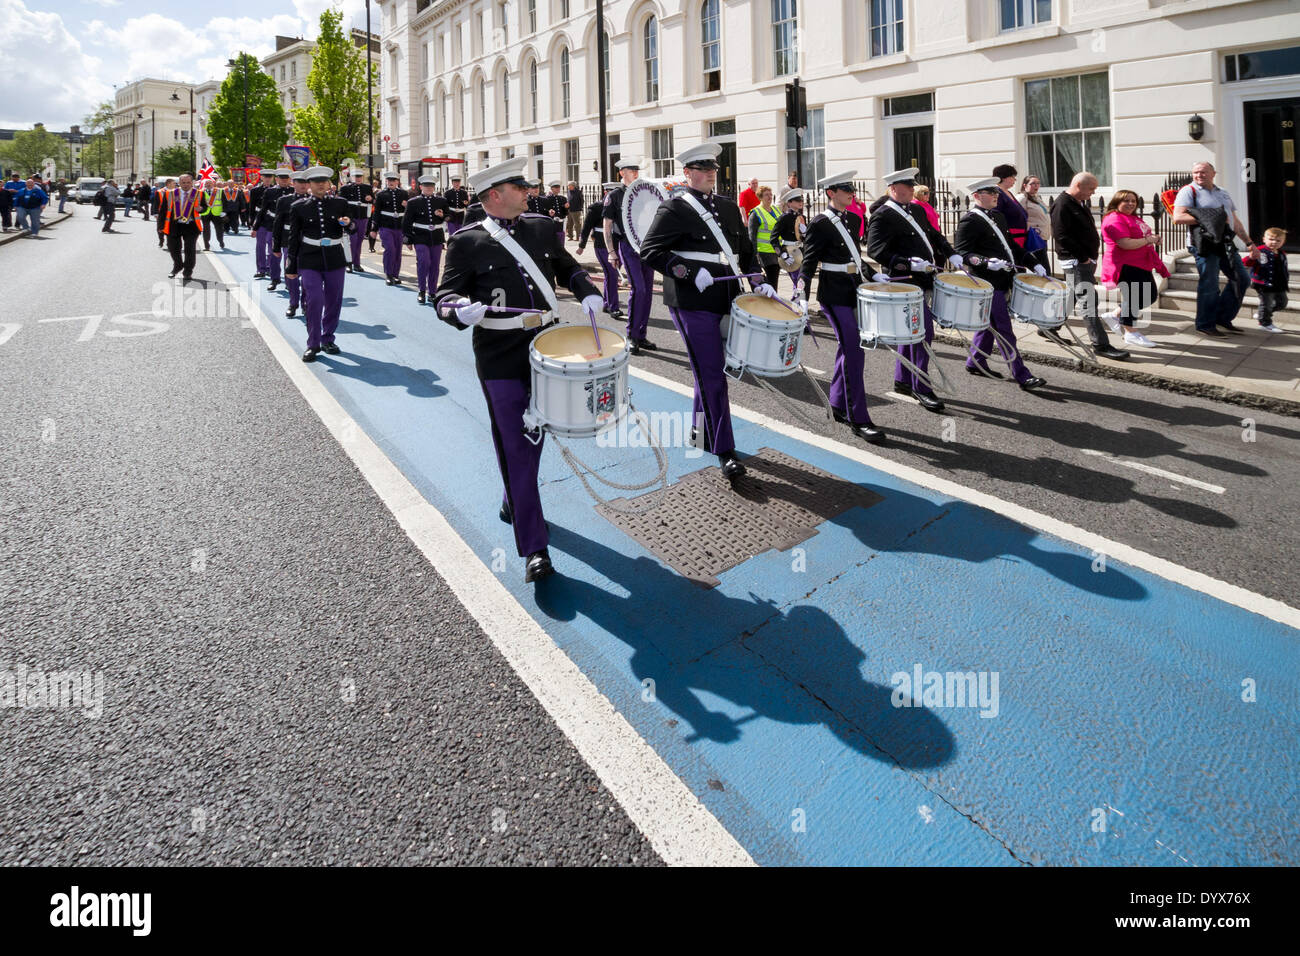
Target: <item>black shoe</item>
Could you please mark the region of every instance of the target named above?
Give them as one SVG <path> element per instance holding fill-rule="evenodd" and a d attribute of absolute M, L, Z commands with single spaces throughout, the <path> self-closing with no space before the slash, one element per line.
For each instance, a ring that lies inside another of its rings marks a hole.
<path fill-rule="evenodd" d="M 530 583 L 555 573 L 546 548 L 527 557 L 525 577 L 525 583 Z"/>
<path fill-rule="evenodd" d="M 913 396 L 923 408 L 933 413 L 938 413 L 944 410 L 944 403 L 932 394 L 918 393 L 913 391 Z"/>
<path fill-rule="evenodd" d="M 1230 323 L 1220 325 L 1223 331 L 1232 334 L 1243 334 L 1243 330 L 1238 328 Z"/>
<path fill-rule="evenodd" d="M 291 307 L 286 310 L 285 315 L 286 318 L 291 318 L 295 317 L 297 311 L 297 307 Z"/>
<path fill-rule="evenodd" d="M 189 284 L 192 280 L 192 276 L 189 274 L 182 274 L 182 284 L 185 285 Z"/>
<path fill-rule="evenodd" d="M 614 309 L 608 313 L 611 317 L 616 320 L 622 320 L 625 316 L 621 309 Z"/>
<path fill-rule="evenodd" d="M 364 273 L 365 271 L 360 264 L 354 264 L 352 267 L 352 271 L 356 273 Z"/>
<path fill-rule="evenodd" d="M 402 281 L 400 277 L 396 275 L 392 277 L 394 285 L 401 285 Z"/>
<path fill-rule="evenodd" d="M 302 362 L 312 362 L 316 361 L 319 349 L 308 348 L 302 355 Z"/>
<path fill-rule="evenodd" d="M 652 352 L 657 351 L 657 347 L 647 339 L 643 338 L 638 340 L 633 340 L 633 343 L 642 351 Z"/>
<path fill-rule="evenodd" d="M 417 296 L 417 300 L 420 304 L 424 304 L 426 301 L 426 292 L 420 291 Z"/>
<path fill-rule="evenodd" d="M 392 276 L 386 276 L 386 284 L 391 286 L 391 285 L 395 284 Z"/>
<path fill-rule="evenodd" d="M 912 387 L 904 383 L 896 381 L 893 385 L 893 391 L 896 393 L 908 396 L 912 396 L 913 392 Z"/>
<path fill-rule="evenodd" d="M 1196 331 L 1207 336 L 1219 338 L 1227 338 L 1226 334 L 1215 327 L 1203 329 L 1198 328 Z"/>
<path fill-rule="evenodd" d="M 1124 360 L 1129 358 L 1130 354 L 1128 351 L 1115 348 L 1110 346 L 1105 346 L 1107 347 L 1095 349 L 1095 355 L 1114 360 Z"/>
<path fill-rule="evenodd" d="M 1027 391 L 1032 391 L 1041 388 L 1046 384 L 1046 380 L 1040 377 L 1034 376 L 1025 381 L 1020 383 L 1020 389 Z"/>
<path fill-rule="evenodd" d="M 170 278 L 175 278 L 179 274 L 181 270 L 177 269 L 170 272 L 168 276 Z"/>
<path fill-rule="evenodd" d="M 886 437 L 886 433 L 873 425 L 855 425 L 850 425 L 851 432 L 856 436 L 862 438 L 870 443 L 879 445 L 884 444 Z"/>
<path fill-rule="evenodd" d="M 729 452 L 719 454 L 720 465 L 723 476 L 730 481 L 734 481 L 739 478 L 745 475 L 747 470 L 743 464 L 739 461 L 734 450 Z"/>
<path fill-rule="evenodd" d="M 226 248 L 223 242 L 220 245 L 220 249 L 224 252 Z"/>
<path fill-rule="evenodd" d="M 322 345 L 321 352 L 332 355 L 339 354 L 341 350 L 334 342 Z"/>
<path fill-rule="evenodd" d="M 272 292 L 276 290 L 278 286 L 278 281 L 272 280 L 268 287 L 268 291 Z"/>
<path fill-rule="evenodd" d="M 499 512 L 499 517 L 502 522 L 508 524 L 513 524 L 513 515 L 509 503 L 503 503 Z"/>
<path fill-rule="evenodd" d="M 994 370 L 986 368 L 981 369 L 977 366 L 965 366 L 967 373 L 973 376 L 986 377 L 999 380 L 1006 378 L 1003 374 Z"/>

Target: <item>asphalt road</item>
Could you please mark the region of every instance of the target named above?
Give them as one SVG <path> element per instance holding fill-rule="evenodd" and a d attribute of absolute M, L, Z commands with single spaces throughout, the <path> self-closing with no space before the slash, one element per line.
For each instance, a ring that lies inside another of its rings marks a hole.
<path fill-rule="evenodd" d="M 0 268 L 40 294 L 7 297 L 0 315 L 0 440 L 4 450 L 0 504 L 0 681 L 20 668 L 103 672 L 103 716 L 68 709 L 0 708 L 0 864 L 657 864 L 655 852 L 402 531 L 218 286 L 202 253 L 190 297 L 211 293 L 203 317 L 141 315 L 171 296 L 170 261 L 155 245 L 152 223 L 120 218 L 112 236 L 82 210 L 54 230 L 0 249 Z"/>

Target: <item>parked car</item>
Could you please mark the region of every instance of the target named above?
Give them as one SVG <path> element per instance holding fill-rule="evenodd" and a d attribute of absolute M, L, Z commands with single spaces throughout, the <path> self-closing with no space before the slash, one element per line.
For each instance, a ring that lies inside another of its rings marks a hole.
<path fill-rule="evenodd" d="M 103 187 L 107 181 L 103 178 L 91 177 L 79 177 L 74 186 L 71 196 L 78 204 L 91 203 L 99 189 Z"/>

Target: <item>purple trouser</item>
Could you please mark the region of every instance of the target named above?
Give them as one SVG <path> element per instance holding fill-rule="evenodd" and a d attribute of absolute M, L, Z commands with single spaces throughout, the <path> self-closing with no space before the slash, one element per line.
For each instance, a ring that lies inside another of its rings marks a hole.
<path fill-rule="evenodd" d="M 606 310 L 611 312 L 619 310 L 619 274 L 610 261 L 607 250 L 601 247 L 595 247 L 594 252 L 602 268 L 604 277 L 603 294 L 603 303 Z"/>
<path fill-rule="evenodd" d="M 525 436 L 522 418 L 530 403 L 530 382 L 518 379 L 495 379 L 481 381 L 491 421 L 492 435 L 504 488 L 503 500 L 510 508 L 518 554 L 522 556 L 530 555 L 547 547 L 549 537 L 543 513 L 538 482 L 538 474 L 543 445 L 542 440 L 535 445 Z"/>
<path fill-rule="evenodd" d="M 307 348 L 318 349 L 323 345 L 333 343 L 339 322 L 345 281 L 345 269 L 340 267 L 324 271 L 309 269 L 300 269 L 301 294 L 307 327 Z"/>
<path fill-rule="evenodd" d="M 787 273 L 790 277 L 794 288 L 797 289 L 798 287 L 801 275 L 801 270 L 794 270 Z"/>
<path fill-rule="evenodd" d="M 628 275 L 630 286 L 627 331 L 629 338 L 639 340 L 646 338 L 653 293 L 653 270 L 641 260 L 639 256 L 625 239 L 620 239 L 618 243 L 618 255 Z"/>
<path fill-rule="evenodd" d="M 933 390 L 899 360 L 896 365 L 894 382 L 909 385 L 914 392 L 929 395 L 933 394 Z M 928 370 L 928 353 L 920 342 L 912 345 L 899 346 L 898 350 L 900 355 L 905 358 L 923 372 Z M 927 346 L 934 339 L 934 326 L 933 317 L 928 299 L 923 301 L 924 342 Z"/>
<path fill-rule="evenodd" d="M 295 309 L 299 307 L 300 301 L 301 278 L 286 278 L 284 282 L 289 293 L 289 307 Z M 272 276 L 278 280 L 278 268 L 279 264 L 277 261 L 277 271 Z M 287 260 L 287 252 L 282 254 Z"/>
<path fill-rule="evenodd" d="M 383 267 L 385 276 L 400 276 L 403 248 L 403 236 L 400 228 L 380 226 L 379 232 L 383 245 Z"/>
<path fill-rule="evenodd" d="M 356 227 L 356 232 L 350 235 L 349 239 L 351 246 L 351 264 L 355 265 L 360 263 L 361 248 L 368 226 L 369 218 L 359 218 L 354 220 Z"/>
<path fill-rule="evenodd" d="M 262 274 L 270 271 L 270 262 L 272 258 L 271 250 L 273 239 L 272 230 L 265 228 L 256 228 L 255 233 L 256 244 L 255 249 L 255 260 L 257 271 Z"/>
<path fill-rule="evenodd" d="M 872 425 L 867 406 L 863 381 L 864 359 L 855 306 L 821 304 L 837 338 L 838 347 L 829 394 L 831 407 L 843 413 L 853 425 L 868 426 Z"/>
<path fill-rule="evenodd" d="M 432 293 L 437 289 L 443 247 L 441 243 L 432 245 L 417 242 L 414 247 L 415 251 L 417 270 L 417 281 L 418 291 Z"/>
<path fill-rule="evenodd" d="M 715 455 L 733 451 L 735 446 L 732 428 L 724 363 L 724 355 L 721 327 L 727 316 L 705 311 L 682 310 L 669 307 L 673 323 L 684 339 L 695 383 L 693 418 L 695 427 L 702 430 L 704 448 Z"/>
<path fill-rule="evenodd" d="M 993 295 L 990 316 L 990 326 L 1011 344 L 1013 351 L 1009 354 L 1004 346 L 998 342 L 999 350 L 1008 361 L 1013 378 L 1018 383 L 1022 383 L 1032 377 L 1015 347 L 1016 338 L 1009 315 L 1005 292 L 995 290 Z M 979 367 L 986 369 L 988 360 L 995 338 L 989 328 L 975 334 L 970 353 L 966 364 L 968 368 Z"/>
<path fill-rule="evenodd" d="M 279 283 L 282 278 L 282 257 L 283 253 L 277 253 L 273 247 L 268 253 L 268 263 L 270 276 L 272 283 Z"/>
<path fill-rule="evenodd" d="M 452 236 L 461 227 L 460 223 L 454 221 L 448 220 L 446 224 L 447 233 L 448 237 Z"/>

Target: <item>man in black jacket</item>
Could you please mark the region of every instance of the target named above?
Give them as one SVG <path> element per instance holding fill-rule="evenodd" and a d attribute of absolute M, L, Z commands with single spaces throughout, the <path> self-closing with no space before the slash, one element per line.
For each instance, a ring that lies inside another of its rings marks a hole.
<path fill-rule="evenodd" d="M 745 291 L 740 280 L 724 278 L 760 272 L 757 257 L 735 200 L 714 193 L 721 145 L 707 142 L 683 152 L 676 160 L 683 165 L 689 188 L 679 191 L 659 206 L 640 248 L 641 261 L 664 276 L 664 301 L 686 346 L 695 382 L 693 435 L 703 440 L 702 446 L 718 456 L 724 476 L 732 481 L 746 473 L 736 454 L 728 399 L 721 326 L 729 318 L 733 298 Z M 751 279 L 755 291 L 775 298 L 776 292 L 769 284 Z"/>
<path fill-rule="evenodd" d="M 285 246 L 287 278 L 301 279 L 301 293 L 307 328 L 307 348 L 302 357 L 303 362 L 314 362 L 319 352 L 335 355 L 340 351 L 334 340 L 340 318 L 347 260 L 347 234 L 356 228 L 349 216 L 351 208 L 347 200 L 327 194 L 333 173 L 330 168 L 317 166 L 305 171 L 311 194 L 290 204 L 288 215 L 288 239 Z"/>
<path fill-rule="evenodd" d="M 610 261 L 605 241 L 603 228 L 604 216 L 604 197 L 588 205 L 585 218 L 578 236 L 579 245 L 577 249 L 578 255 L 582 254 L 589 239 L 592 243 L 594 252 L 602 268 L 604 280 L 603 291 L 603 300 L 605 311 L 614 319 L 622 316 L 619 300 L 619 273 Z M 604 196 L 608 196 L 619 183 L 605 183 L 604 188 Z M 633 351 L 638 347 L 633 342 Z"/>
<path fill-rule="evenodd" d="M 447 220 L 447 232 L 448 238 L 454 235 L 464 222 L 464 214 L 470 202 L 469 192 L 462 185 L 462 178 L 459 174 L 455 174 L 450 177 L 451 186 L 443 195 L 448 207 Z"/>
<path fill-rule="evenodd" d="M 421 195 L 409 200 L 405 208 L 402 224 L 403 238 L 407 245 L 414 247 L 417 269 L 418 301 L 422 304 L 436 292 L 444 242 L 444 234 L 447 212 L 447 201 L 436 193 L 436 179 L 429 174 L 418 179 Z"/>
<path fill-rule="evenodd" d="M 269 231 L 264 238 L 257 228 L 257 220 L 266 192 L 275 188 L 275 171 L 271 169 L 263 169 L 260 173 L 260 182 L 249 190 L 248 215 L 248 225 L 255 238 L 255 261 L 256 271 L 253 278 L 265 278 L 270 274 L 270 242 Z"/>
<path fill-rule="evenodd" d="M 402 222 L 405 205 L 410 198 L 408 192 L 400 187 L 400 178 L 396 172 L 388 172 L 385 177 L 386 188 L 376 193 L 374 203 L 374 216 L 369 225 L 371 235 L 379 235 L 383 245 L 383 266 L 387 285 L 401 285 L 400 274 L 403 250 L 402 237 Z"/>
<path fill-rule="evenodd" d="M 1098 299 L 1095 276 L 1100 247 L 1100 238 L 1088 203 L 1098 186 L 1097 178 L 1088 172 L 1079 172 L 1073 178 L 1069 187 L 1060 193 L 1052 203 L 1050 214 L 1056 255 L 1064 268 L 1065 280 L 1076 305 L 1080 311 L 1096 354 L 1114 360 L 1128 359 L 1130 353 L 1112 347 L 1097 312 Z"/>
<path fill-rule="evenodd" d="M 370 215 L 370 205 L 373 200 L 374 192 L 371 186 L 364 181 L 365 169 L 354 169 L 351 174 L 352 181 L 340 187 L 338 195 L 353 204 L 351 217 L 356 228 L 351 237 L 351 262 L 348 270 L 356 273 L 365 272 L 360 263 L 362 241 L 367 232 Z"/>
<path fill-rule="evenodd" d="M 285 314 L 288 318 L 294 317 L 300 303 L 301 279 L 289 276 L 288 257 L 285 247 L 288 236 L 288 225 L 289 215 L 292 205 L 307 196 L 309 189 L 306 171 L 294 171 L 291 176 L 293 192 L 280 197 L 277 202 L 272 225 L 272 255 L 278 257 L 283 256 L 286 288 L 289 294 L 289 305 Z"/>
<path fill-rule="evenodd" d="M 477 370 L 488 409 L 504 492 L 500 518 L 513 526 L 518 553 L 526 558 L 525 583 L 554 573 L 547 549 L 549 539 L 537 479 L 543 442 L 531 443 L 522 419 L 530 404 L 531 373 L 528 354 L 535 334 L 558 320 L 555 284 L 563 280 L 592 319 L 602 303 L 590 279 L 557 238 L 549 217 L 527 214 L 527 181 L 522 173 L 528 157 L 517 157 L 477 173 L 470 182 L 487 216 L 482 221 L 458 230 L 448 243 L 446 268 L 435 299 L 439 317 L 458 329 L 473 327 L 473 346 Z"/>
<path fill-rule="evenodd" d="M 275 291 L 282 277 L 280 257 L 273 253 L 273 230 L 276 207 L 280 198 L 292 193 L 291 176 L 293 170 L 289 167 L 281 167 L 275 170 L 275 185 L 266 188 L 261 195 L 261 200 L 255 215 L 253 226 L 257 239 L 257 248 L 261 249 L 265 241 L 265 259 L 270 280 L 268 291 Z"/>

